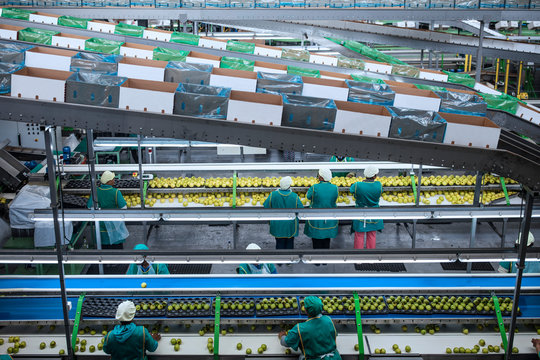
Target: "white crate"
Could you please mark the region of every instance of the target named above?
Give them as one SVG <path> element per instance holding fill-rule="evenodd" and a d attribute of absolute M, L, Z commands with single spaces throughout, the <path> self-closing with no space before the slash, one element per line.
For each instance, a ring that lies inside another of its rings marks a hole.
<path fill-rule="evenodd" d="M 168 31 L 153 29 L 154 30 L 146 29 L 143 32 L 143 38 L 147 39 L 170 42 L 171 37 L 171 32 Z"/>
<path fill-rule="evenodd" d="M 257 44 L 255 47 L 254 54 L 257 55 L 270 57 L 275 58 L 281 58 L 282 50 L 281 48 L 266 46 Z"/>
<path fill-rule="evenodd" d="M 237 91 L 232 91 L 230 97 L 228 104 L 227 116 L 227 120 L 260 125 L 280 126 L 283 110 L 283 106 L 282 97 L 278 95 L 256 93 Z"/>
<path fill-rule="evenodd" d="M 26 51 L 25 58 L 25 66 L 46 69 L 66 71 L 70 71 L 71 62 L 71 58 L 77 54 L 77 52 L 68 50 L 40 47 L 36 47 Z"/>
<path fill-rule="evenodd" d="M 456 114 L 444 113 L 439 113 L 440 116 L 447 121 L 446 131 L 443 143 L 454 145 L 495 149 L 498 144 L 500 133 L 500 128 L 487 118 L 475 116 L 468 116 Z"/>
<path fill-rule="evenodd" d="M 540 125 L 540 109 L 532 107 L 533 106 L 524 106 L 520 104 L 518 107 L 516 114 L 518 116 L 525 120 L 535 123 L 536 125 Z"/>
<path fill-rule="evenodd" d="M 90 30 L 98 32 L 114 34 L 115 33 L 115 29 L 116 23 L 112 23 L 101 21 L 96 21 L 98 20 L 94 21 L 89 21 L 87 25 L 87 29 Z"/>
<path fill-rule="evenodd" d="M 118 76 L 129 77 L 127 78 L 156 81 L 164 81 L 165 68 L 168 62 L 164 61 L 151 60 L 143 59 L 129 58 L 125 57 L 118 64 Z"/>
<path fill-rule="evenodd" d="M 125 56 L 142 59 L 146 59 L 153 60 L 153 51 L 154 47 L 150 46 L 131 43 L 124 43 L 120 48 L 120 55 Z"/>
<path fill-rule="evenodd" d="M 391 121 L 391 113 L 383 106 L 357 103 L 341 101 L 336 101 L 337 112 L 334 127 L 334 132 L 339 133 L 358 135 L 363 135 L 381 137 L 388 137 Z"/>
<path fill-rule="evenodd" d="M 50 14 L 45 14 L 37 12 L 29 15 L 29 21 L 45 24 L 56 25 L 58 24 L 58 20 L 59 16 L 55 16 Z"/>
<path fill-rule="evenodd" d="M 338 60 L 336 57 L 330 56 L 311 54 L 310 53 L 310 57 L 309 62 L 319 64 L 333 66 L 337 66 Z"/>
<path fill-rule="evenodd" d="M 379 63 L 367 61 L 365 61 L 365 66 L 364 71 L 383 73 L 387 74 L 391 74 L 392 70 L 392 66 L 384 63 Z"/>
<path fill-rule="evenodd" d="M 59 47 L 70 49 L 79 50 L 85 50 L 85 41 L 89 38 L 81 37 L 73 35 L 60 33 L 60 34 L 52 36 L 52 45 Z"/>
<path fill-rule="evenodd" d="M 303 77 L 303 83 L 302 96 L 306 96 L 322 98 L 326 98 L 336 100 L 347 101 L 349 92 L 349 87 L 344 81 L 327 79 L 309 78 L 311 77 Z"/>
<path fill-rule="evenodd" d="M 252 92 L 256 93 L 257 77 L 256 73 L 252 72 L 238 70 L 226 69 L 214 68 L 211 74 L 210 81 L 209 85 L 213 86 L 222 87 L 227 87 L 233 90 Z"/>
<path fill-rule="evenodd" d="M 422 90 L 414 88 L 407 88 L 395 86 L 390 86 L 395 93 L 395 96 L 393 106 L 397 107 L 415 109 L 429 111 L 439 111 L 441 100 L 436 94 L 428 90 Z"/>
<path fill-rule="evenodd" d="M 11 81 L 11 96 L 14 97 L 39 100 L 45 100 L 59 102 L 64 102 L 65 96 L 65 86 L 66 80 L 72 73 L 72 72 L 25 67 L 25 68 L 13 74 Z"/>
<path fill-rule="evenodd" d="M 205 37 L 200 37 L 199 42 L 199 46 L 207 48 L 217 49 L 221 50 L 225 50 L 227 45 L 227 42 L 223 40 L 219 40 Z"/>
<path fill-rule="evenodd" d="M 10 25 L 0 24 L 0 38 L 4 39 L 13 40 L 17 40 L 18 38 L 18 31 L 24 29 L 21 27 L 12 26 Z"/>
<path fill-rule="evenodd" d="M 120 87 L 119 104 L 120 109 L 144 111 L 168 114 L 172 114 L 174 105 L 174 95 L 178 84 L 171 83 L 141 80 L 129 79 Z"/>
<path fill-rule="evenodd" d="M 444 73 L 436 71 L 432 71 L 424 69 L 421 69 L 419 74 L 419 78 L 422 79 L 439 81 L 446 82 L 448 81 L 448 75 Z"/>

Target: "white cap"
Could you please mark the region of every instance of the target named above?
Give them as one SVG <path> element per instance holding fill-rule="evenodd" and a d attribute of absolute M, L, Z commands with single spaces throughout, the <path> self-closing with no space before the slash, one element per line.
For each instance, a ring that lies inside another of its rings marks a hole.
<path fill-rule="evenodd" d="M 246 250 L 261 250 L 260 246 L 254 243 L 250 243 L 246 248 Z"/>
<path fill-rule="evenodd" d="M 532 233 L 530 231 L 529 233 L 527 242 L 527 246 L 531 246 L 534 243 L 535 239 Z M 518 238 L 515 243 L 518 245 L 520 244 L 521 233 L 520 231 Z"/>
<path fill-rule="evenodd" d="M 322 177 L 324 181 L 328 181 L 327 182 L 331 181 L 332 177 L 332 173 L 329 168 L 324 167 L 319 169 L 318 175 Z"/>
<path fill-rule="evenodd" d="M 114 179 L 115 178 L 115 174 L 113 172 L 106 170 L 102 175 L 100 179 L 100 182 L 103 184 L 105 184 L 110 181 Z"/>
<path fill-rule="evenodd" d="M 291 187 L 292 183 L 292 178 L 289 176 L 285 176 L 287 177 L 283 177 L 280 181 L 280 186 L 281 190 L 287 190 Z"/>
<path fill-rule="evenodd" d="M 379 173 L 379 169 L 371 164 L 364 169 L 364 177 L 367 178 L 371 178 L 375 176 Z"/>
<path fill-rule="evenodd" d="M 127 322 L 133 320 L 134 317 L 136 312 L 136 308 L 133 302 L 129 301 L 124 301 L 118 306 L 116 314 L 116 320 L 123 321 Z"/>

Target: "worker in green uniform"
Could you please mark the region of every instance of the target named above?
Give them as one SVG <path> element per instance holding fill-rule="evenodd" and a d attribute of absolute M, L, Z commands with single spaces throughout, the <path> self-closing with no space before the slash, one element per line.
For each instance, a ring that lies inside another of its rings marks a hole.
<path fill-rule="evenodd" d="M 370 165 L 364 171 L 365 180 L 361 182 L 357 182 L 352 185 L 350 189 L 350 192 L 354 197 L 356 201 L 356 207 L 365 208 L 379 207 L 379 201 L 382 194 L 382 184 L 378 181 L 375 180 L 380 169 Z M 366 249 L 374 249 L 376 246 L 376 231 L 381 230 L 384 228 L 383 220 L 369 219 L 365 219 L 361 220 L 353 220 L 352 229 L 354 232 L 354 249 L 364 249 L 364 237 L 366 237 Z"/>
<path fill-rule="evenodd" d="M 142 262 L 138 264 L 130 264 L 130 265 L 126 273 L 128 275 L 166 275 L 170 274 L 170 273 L 166 264 L 161 264 L 149 263 L 146 259 L 146 255 Z M 137 244 L 134 248 L 134 250 L 149 250 L 148 246 L 144 244 Z"/>
<path fill-rule="evenodd" d="M 147 360 L 146 351 L 153 352 L 158 348 L 158 342 L 161 338 L 160 334 L 150 334 L 146 328 L 142 326 L 137 326 L 132 322 L 136 312 L 136 308 L 133 302 L 129 301 L 124 301 L 117 307 L 116 319 L 120 321 L 120 325 L 116 325 L 115 328 L 106 335 L 103 346 L 103 351 L 107 354 L 111 355 L 111 360 Z"/>
<path fill-rule="evenodd" d="M 254 264 L 244 263 L 239 265 L 239 266 L 236 270 L 237 274 L 277 274 L 276 268 L 274 264 L 264 264 L 266 263 L 258 264 Z M 261 250 L 260 246 L 254 243 L 250 243 L 246 248 L 246 250 Z"/>
<path fill-rule="evenodd" d="M 287 333 L 282 330 L 278 336 L 282 345 L 296 350 L 300 349 L 303 355 L 305 360 L 341 360 L 341 356 L 337 350 L 336 343 L 337 332 L 331 319 L 327 315 L 322 316 L 323 304 L 319 297 L 309 296 L 304 299 L 304 307 L 309 319 L 304 322 L 296 325 Z"/>
<path fill-rule="evenodd" d="M 112 171 L 105 171 L 100 178 L 101 185 L 97 188 L 97 192 L 96 196 L 99 209 L 127 209 L 127 203 L 119 190 L 113 187 L 114 183 L 115 175 Z M 102 248 L 105 249 L 122 249 L 126 238 L 130 235 L 123 221 L 100 221 L 100 232 Z M 89 209 L 93 207 L 93 199 L 91 195 L 86 205 Z"/>
<path fill-rule="evenodd" d="M 287 176 L 280 179 L 280 189 L 272 192 L 265 201 L 263 205 L 266 208 L 283 208 L 288 209 L 303 208 L 303 205 L 296 193 L 292 192 L 290 188 L 292 184 L 292 177 Z M 276 249 L 294 249 L 294 239 L 298 234 L 299 221 L 297 217 L 293 220 L 274 220 L 270 221 L 270 234 L 276 238 Z"/>
<path fill-rule="evenodd" d="M 500 262 L 499 265 L 498 271 L 502 273 L 517 273 L 517 266 L 516 262 Z M 522 273 L 540 273 L 540 261 L 527 261 L 526 259 L 524 268 Z M 531 247 L 534 243 L 535 239 L 532 233 L 529 232 L 527 243 L 527 247 Z M 518 247 L 520 243 L 521 233 L 520 233 L 515 243 L 515 246 Z"/>
<path fill-rule="evenodd" d="M 306 196 L 310 203 L 310 208 L 337 208 L 336 202 L 338 197 L 338 187 L 330 182 L 332 178 L 332 172 L 327 168 L 320 168 L 318 175 L 319 183 L 314 185 L 309 188 Z M 304 230 L 305 235 L 312 238 L 313 246 L 314 249 L 326 249 L 330 248 L 330 238 L 336 237 L 338 233 L 338 220 L 308 220 L 305 225 Z"/>
<path fill-rule="evenodd" d="M 339 162 L 343 163 L 350 162 L 355 162 L 354 158 L 350 157 L 340 156 L 333 156 L 330 158 L 330 162 Z M 352 172 L 332 172 L 332 176 L 335 177 L 352 177 L 356 175 Z"/>

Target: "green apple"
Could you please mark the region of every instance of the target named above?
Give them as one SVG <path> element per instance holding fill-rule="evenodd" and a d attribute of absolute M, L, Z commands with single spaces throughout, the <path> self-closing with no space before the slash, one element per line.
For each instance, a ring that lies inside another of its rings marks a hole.
<path fill-rule="evenodd" d="M 484 339 L 480 339 L 478 344 L 481 346 L 485 346 L 485 340 Z"/>
<path fill-rule="evenodd" d="M 94 345 L 92 345 L 89 347 L 89 351 L 92 353 L 95 352 L 96 349 Z"/>
<path fill-rule="evenodd" d="M 263 350 L 264 351 L 268 350 L 267 349 L 267 345 L 266 344 L 262 344 L 261 347 Z"/>
<path fill-rule="evenodd" d="M 381 348 L 380 351 L 381 354 L 386 354 L 386 350 L 383 348 Z"/>
<path fill-rule="evenodd" d="M 354 350 L 357 351 L 359 351 L 359 344 L 355 344 L 354 346 Z"/>
<path fill-rule="evenodd" d="M 60 349 L 59 351 L 59 355 L 64 355 L 65 354 L 65 350 L 64 349 Z"/>
<path fill-rule="evenodd" d="M 177 342 L 176 339 L 172 338 L 170 341 L 171 345 L 176 345 Z"/>
<path fill-rule="evenodd" d="M 252 353 L 252 350 L 249 348 L 246 349 L 246 354 L 248 354 L 248 355 Z"/>
<path fill-rule="evenodd" d="M 258 348 L 258 353 L 261 354 L 264 352 L 263 348 L 261 347 Z"/>
<path fill-rule="evenodd" d="M 411 348 L 408 344 L 405 348 L 405 350 L 408 354 L 411 350 Z"/>
<path fill-rule="evenodd" d="M 97 346 L 98 350 L 101 350 L 99 351 L 103 350 L 103 344 L 101 343 L 100 342 Z"/>
<path fill-rule="evenodd" d="M 40 344 L 40 349 L 42 350 L 46 348 L 46 344 L 47 343 L 43 342 L 41 343 Z"/>
<path fill-rule="evenodd" d="M 179 352 L 180 346 L 179 344 L 175 344 L 174 346 L 174 350 L 177 352 L 178 350 Z"/>
<path fill-rule="evenodd" d="M 446 353 L 449 354 L 453 353 L 452 352 L 452 349 L 448 347 L 446 349 Z"/>
<path fill-rule="evenodd" d="M 241 350 L 242 348 L 242 343 L 237 343 L 237 347 L 236 345 L 237 350 Z"/>

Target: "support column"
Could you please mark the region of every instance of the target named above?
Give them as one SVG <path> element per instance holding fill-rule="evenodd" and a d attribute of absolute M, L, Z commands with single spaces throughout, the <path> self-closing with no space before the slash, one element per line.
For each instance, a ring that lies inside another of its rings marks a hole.
<path fill-rule="evenodd" d="M 476 72 L 475 79 L 476 83 L 480 83 L 482 68 L 483 68 L 483 64 L 482 49 L 483 45 L 484 29 L 484 21 L 482 20 L 480 21 L 479 38 L 479 45 L 477 50 L 476 59 Z"/>
<path fill-rule="evenodd" d="M 145 209 L 145 199 L 144 188 L 143 171 L 142 164 L 143 162 L 141 144 L 142 136 L 138 134 L 137 139 L 138 145 L 137 149 L 138 153 L 139 181 L 140 194 L 141 204 L 141 209 Z M 147 244 L 148 238 L 148 232 L 146 220 L 142 222 L 143 230 L 143 238 L 144 244 Z"/>
<path fill-rule="evenodd" d="M 420 56 L 420 66 L 423 70 L 424 66 L 424 49 L 421 49 Z"/>
<path fill-rule="evenodd" d="M 429 55 L 428 62 L 428 68 L 431 69 L 432 69 L 432 60 L 433 52 L 430 48 L 429 52 L 428 57 Z M 431 21 L 429 26 L 429 30 L 432 31 L 434 30 L 434 21 Z"/>
<path fill-rule="evenodd" d="M 469 248 L 471 249 L 475 246 L 476 240 L 476 234 L 477 222 L 477 218 L 473 217 L 472 219 L 471 226 L 470 241 Z M 472 267 L 472 262 L 467 262 L 467 267 L 466 271 L 467 273 L 471 273 Z"/>
<path fill-rule="evenodd" d="M 95 158 L 93 141 L 94 141 L 93 133 L 93 129 L 87 129 L 87 146 L 88 160 L 90 167 L 90 181 L 91 195 L 93 200 L 92 209 L 94 211 L 98 209 L 97 194 L 97 190 L 96 186 L 97 180 L 95 170 Z M 95 224 L 96 244 L 97 249 L 100 250 L 102 249 L 101 239 L 100 222 L 96 220 Z M 103 264 L 98 265 L 100 275 L 103 275 Z"/>

